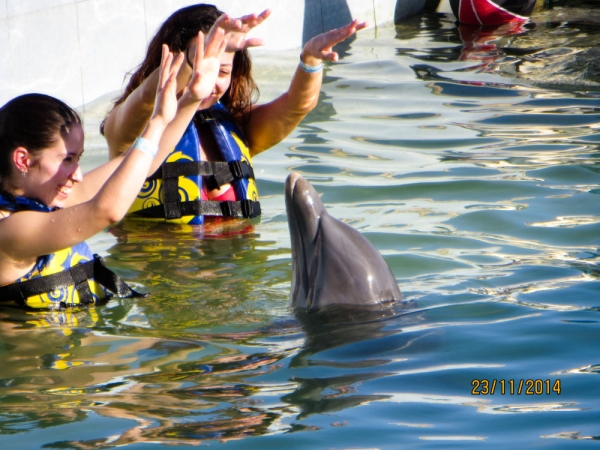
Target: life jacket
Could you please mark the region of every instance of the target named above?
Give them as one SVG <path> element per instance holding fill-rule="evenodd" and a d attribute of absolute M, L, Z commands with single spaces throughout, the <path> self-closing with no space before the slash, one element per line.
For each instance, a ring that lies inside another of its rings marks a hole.
<path fill-rule="evenodd" d="M 241 132 L 234 122 L 232 116 L 222 104 L 218 103 L 207 110 L 197 112 L 178 144 L 157 172 L 148 178 L 128 212 L 129 217 L 159 220 L 182 224 L 202 224 L 205 216 L 248 218 L 258 217 L 261 212 L 251 159 L 250 152 Z M 225 161 L 201 161 L 201 145 L 197 127 L 208 127 L 214 138 L 219 151 Z M 202 199 L 203 182 L 209 190 L 217 189 L 228 183 L 232 184 L 237 201 L 214 201 Z"/>
<path fill-rule="evenodd" d="M 92 253 L 86 243 L 82 242 L 72 247 L 39 257 L 31 271 L 11 284 L 0 286 L 0 302 L 11 301 L 17 302 L 20 306 L 34 309 L 94 305 L 111 297 L 111 292 L 121 297 L 137 297 L 142 295 L 133 290 L 119 277 L 105 266 L 102 257 Z M 26 210 L 45 212 L 54 210 L 35 200 L 23 197 L 15 196 L 0 192 L 0 210 L 15 212 Z"/>

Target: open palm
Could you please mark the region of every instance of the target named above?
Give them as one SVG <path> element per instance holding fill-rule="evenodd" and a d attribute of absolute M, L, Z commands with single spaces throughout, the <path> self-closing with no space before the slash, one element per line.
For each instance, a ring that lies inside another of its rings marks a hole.
<path fill-rule="evenodd" d="M 161 63 L 155 101 L 153 116 L 161 119 L 166 124 L 170 123 L 176 115 L 177 109 L 177 86 L 176 77 L 183 60 L 183 54 L 181 54 L 175 59 L 168 47 L 165 43 L 162 48 L 162 52 Z"/>
<path fill-rule="evenodd" d="M 227 41 L 227 51 L 232 52 L 245 49 L 251 47 L 260 46 L 264 44 L 264 40 L 257 38 L 245 38 L 251 30 L 259 25 L 270 16 L 271 12 L 268 9 L 259 14 L 251 14 L 243 16 L 239 18 L 232 18 L 225 14 L 221 15 L 215 22 L 211 28 L 208 35 L 208 40 L 219 30 L 223 30 Z"/>
<path fill-rule="evenodd" d="M 219 73 L 221 61 L 221 57 L 226 49 L 227 42 L 225 38 L 225 33 L 223 29 L 218 29 L 208 37 L 208 42 L 204 46 L 204 36 L 202 32 L 199 32 L 194 61 L 192 76 L 187 88 L 193 99 L 200 101 L 211 95 L 217 80 Z"/>

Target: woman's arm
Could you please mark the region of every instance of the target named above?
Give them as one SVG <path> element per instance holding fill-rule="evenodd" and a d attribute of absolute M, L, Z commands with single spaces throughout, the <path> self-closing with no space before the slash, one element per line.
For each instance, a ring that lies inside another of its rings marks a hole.
<path fill-rule="evenodd" d="M 109 158 L 112 159 L 124 153 L 128 149 L 135 139 L 142 131 L 150 118 L 154 108 L 154 100 L 160 72 L 157 68 L 129 95 L 125 101 L 117 105 L 113 108 L 105 119 L 103 132 L 108 144 L 109 152 Z"/>
<path fill-rule="evenodd" d="M 271 102 L 261 105 L 254 105 L 248 115 L 248 121 L 244 123 L 244 131 L 253 156 L 270 148 L 288 136 L 300 122 L 317 104 L 322 82 L 322 70 L 315 72 L 308 72 L 302 69 L 299 65 L 292 79 L 288 91 Z M 332 50 L 333 46 L 349 37 L 357 31 L 366 27 L 366 23 L 360 23 L 355 20 L 349 24 L 314 37 L 305 44 L 301 54 L 302 61 L 306 66 L 318 67 L 325 60 L 338 61 L 338 54 Z"/>
<path fill-rule="evenodd" d="M 109 159 L 113 159 L 124 153 L 143 130 L 153 111 L 156 91 L 161 68 L 157 68 L 127 97 L 125 101 L 115 106 L 108 115 L 104 123 L 104 133 L 109 149 Z M 183 60 L 176 78 L 177 82 L 176 92 L 181 92 L 189 81 L 192 74 L 192 68 Z M 185 54 L 181 53 L 182 57 L 185 58 Z"/>
<path fill-rule="evenodd" d="M 127 97 L 125 101 L 115 106 L 109 113 L 104 123 L 104 134 L 109 147 L 109 158 L 113 159 L 124 153 L 135 139 L 142 131 L 153 111 L 155 94 L 159 76 L 159 69 L 157 68 Z M 262 45 L 262 41 L 258 39 L 244 39 L 246 33 L 267 18 L 270 13 L 268 10 L 258 15 L 249 15 L 238 19 L 223 15 L 218 18 L 205 40 L 206 44 L 213 42 L 213 35 L 218 29 L 220 33 L 225 33 L 225 38 L 230 41 L 230 46 L 234 45 L 240 48 Z M 177 77 L 177 92 L 181 92 L 189 83 L 194 71 L 187 62 L 182 64 Z M 189 49 L 190 53 L 196 52 L 196 43 Z"/>
<path fill-rule="evenodd" d="M 219 72 L 220 60 L 228 42 L 224 39 L 224 30 L 212 34 L 209 42 L 204 47 L 204 37 L 202 33 L 198 33 L 198 41 L 202 44 L 197 46 L 191 73 L 191 78 L 177 104 L 177 112 L 174 118 L 166 127 L 160 139 L 159 150 L 150 167 L 146 176 L 152 175 L 160 166 L 171 152 L 185 131 L 203 99 L 209 96 L 215 84 Z M 67 206 L 71 206 L 85 202 L 93 198 L 101 187 L 122 162 L 125 156 L 121 154 L 103 165 L 85 174 L 83 181 L 77 184 L 67 202 Z M 184 55 L 180 55 L 174 64 L 178 64 L 179 59 L 183 59 Z M 178 73 L 182 73 L 180 68 Z"/>
<path fill-rule="evenodd" d="M 175 63 L 171 64 L 173 56 L 164 45 L 159 79 L 157 88 L 155 107 L 152 115 L 141 135 L 143 139 L 142 144 L 137 141 L 124 157 L 122 162 L 107 181 L 92 199 L 84 203 L 48 213 L 26 211 L 15 213 L 0 221 L 0 247 L 2 255 L 16 261 L 27 260 L 70 247 L 87 239 L 124 216 L 143 184 L 153 160 L 152 146 L 156 147 L 168 123 L 174 118 L 177 109 L 176 88 L 176 75 L 183 58 L 179 57 Z"/>
<path fill-rule="evenodd" d="M 155 159 L 151 169 L 151 173 L 157 170 L 164 160 L 174 149 L 200 106 L 202 100 L 210 96 L 216 83 L 220 69 L 221 58 L 226 49 L 228 43 L 224 29 L 220 28 L 208 35 L 206 46 L 203 32 L 198 32 L 197 44 L 194 49 L 195 55 L 190 79 L 179 102 L 176 116 L 169 124 L 162 136 L 160 143 L 159 157 Z"/>

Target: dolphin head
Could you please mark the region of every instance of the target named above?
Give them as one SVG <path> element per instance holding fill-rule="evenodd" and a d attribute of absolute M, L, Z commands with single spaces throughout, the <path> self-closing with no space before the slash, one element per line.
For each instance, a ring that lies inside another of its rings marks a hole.
<path fill-rule="evenodd" d="M 304 308 L 309 312 L 316 311 L 332 305 L 384 307 L 402 299 L 396 280 L 381 255 L 366 238 L 353 228 L 329 215 L 315 190 L 309 182 L 296 173 L 292 173 L 287 178 L 285 188 L 285 198 L 292 249 L 292 279 L 290 302 L 292 308 Z"/>

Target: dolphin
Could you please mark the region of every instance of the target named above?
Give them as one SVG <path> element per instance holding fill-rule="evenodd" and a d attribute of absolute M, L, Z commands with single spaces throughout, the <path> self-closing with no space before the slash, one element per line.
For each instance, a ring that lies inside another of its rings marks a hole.
<path fill-rule="evenodd" d="M 292 279 L 290 297 L 290 306 L 294 309 L 305 309 L 308 314 L 332 305 L 341 305 L 369 309 L 383 309 L 403 299 L 395 277 L 381 255 L 368 240 L 353 228 L 329 215 L 315 190 L 310 183 L 297 173 L 291 173 L 287 178 L 285 186 L 285 200 L 291 241 L 292 257 Z"/>

